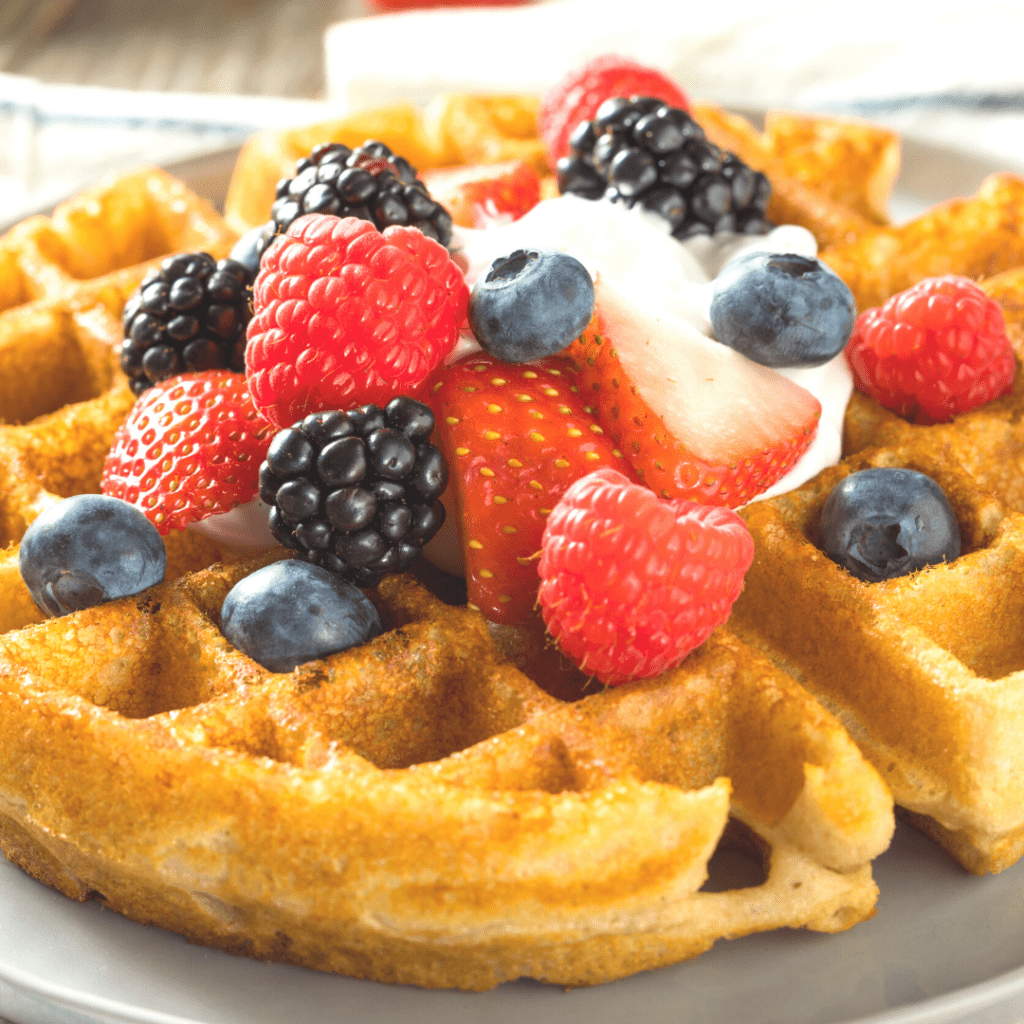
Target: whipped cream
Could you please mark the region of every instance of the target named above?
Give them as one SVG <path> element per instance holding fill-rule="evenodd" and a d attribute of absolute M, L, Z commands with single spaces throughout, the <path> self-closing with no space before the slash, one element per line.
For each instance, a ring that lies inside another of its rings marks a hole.
<path fill-rule="evenodd" d="M 277 546 L 278 542 L 271 532 L 268 524 L 269 506 L 257 497 L 247 503 L 236 507 L 225 513 L 210 516 L 190 524 L 187 528 L 228 549 L 267 548 Z"/>
<path fill-rule="evenodd" d="M 818 254 L 815 237 L 801 226 L 782 225 L 759 237 L 722 232 L 714 236 L 698 236 L 681 242 L 671 236 L 663 219 L 639 209 L 567 195 L 542 202 L 517 221 L 481 230 L 454 228 L 453 248 L 460 248 L 468 263 L 466 278 L 470 287 L 494 260 L 519 248 L 554 247 L 579 259 L 595 279 L 599 275 L 652 317 L 665 313 L 681 318 L 707 338 L 714 338 L 710 317 L 714 279 L 731 259 L 754 252 L 795 253 L 812 259 Z M 754 500 L 762 500 L 796 488 L 840 458 L 845 411 L 853 389 L 852 375 L 842 353 L 819 367 L 782 368 L 775 370 L 812 393 L 823 408 L 816 435 L 808 449 L 788 473 Z M 453 575 L 464 576 L 464 564 L 457 536 L 454 508 L 444 495 L 448 515 L 444 527 L 424 549 L 425 556 L 437 567 Z M 482 350 L 470 332 L 464 331 L 448 362 Z"/>
<path fill-rule="evenodd" d="M 795 253 L 812 259 L 818 254 L 815 237 L 801 226 L 783 225 L 760 237 L 723 232 L 714 236 L 700 236 L 681 242 L 671 236 L 663 219 L 640 209 L 568 195 L 544 201 L 515 222 L 482 230 L 455 228 L 453 246 L 461 249 L 469 265 L 466 277 L 471 286 L 498 256 L 506 256 L 517 248 L 548 247 L 567 252 L 584 264 L 595 279 L 599 275 L 652 317 L 665 312 L 685 320 L 706 337 L 714 338 L 709 315 L 714 279 L 731 259 L 754 252 Z M 852 376 L 842 353 L 823 366 L 786 368 L 776 370 L 815 395 L 823 410 L 813 443 L 788 473 L 755 500 L 761 500 L 795 488 L 840 459 L 844 415 L 853 387 Z M 449 361 L 481 349 L 471 334 L 465 332 Z"/>

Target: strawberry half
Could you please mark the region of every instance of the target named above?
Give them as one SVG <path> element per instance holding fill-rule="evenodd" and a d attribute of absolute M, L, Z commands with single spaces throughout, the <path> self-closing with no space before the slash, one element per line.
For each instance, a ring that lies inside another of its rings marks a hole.
<path fill-rule="evenodd" d="M 482 229 L 497 224 L 509 223 L 520 218 L 540 201 L 540 179 L 534 167 L 524 161 L 512 161 L 499 164 L 425 170 L 420 175 L 434 199 L 446 208 L 456 224 L 464 227 Z"/>
<path fill-rule="evenodd" d="M 253 406 L 244 375 L 224 370 L 179 375 L 145 390 L 117 432 L 104 466 L 101 491 L 138 507 L 163 535 L 250 501 L 258 492 L 258 473 L 275 429 Z"/>
<path fill-rule="evenodd" d="M 434 401 L 442 447 L 450 468 L 449 509 L 455 515 L 464 558 L 469 602 L 495 623 L 510 624 L 519 621 L 534 608 L 539 582 L 537 566 L 545 520 L 565 490 L 576 480 L 598 468 L 613 467 L 629 473 L 628 465 L 582 401 L 573 368 L 558 356 L 526 364 L 506 364 L 486 355 L 471 355 L 449 366 L 435 389 Z"/>
<path fill-rule="evenodd" d="M 787 473 L 811 443 L 822 411 L 819 401 L 806 390 L 779 374 L 700 334 L 687 323 L 669 315 L 653 318 L 630 306 L 612 287 L 597 281 L 595 315 L 585 332 L 566 351 L 578 367 L 582 389 L 600 422 L 647 485 L 663 498 L 684 498 L 712 505 L 737 507 L 753 499 Z"/>

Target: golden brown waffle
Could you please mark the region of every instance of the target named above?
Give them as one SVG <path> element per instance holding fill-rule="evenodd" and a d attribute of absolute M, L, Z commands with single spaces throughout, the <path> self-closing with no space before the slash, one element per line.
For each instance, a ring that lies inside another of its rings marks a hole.
<path fill-rule="evenodd" d="M 385 981 L 483 990 L 520 975 L 568 985 L 597 983 L 697 955 L 718 939 L 787 925 L 835 932 L 873 915 L 876 892 L 868 861 L 887 846 L 892 830 L 891 796 L 841 727 L 790 679 L 722 631 L 681 669 L 658 680 L 593 694 L 571 704 L 550 696 L 498 654 L 478 613 L 444 605 L 408 578 L 389 578 L 374 595 L 387 631 L 369 644 L 278 676 L 266 672 L 230 646 L 217 629 L 221 602 L 251 565 L 213 568 L 132 597 L 0 637 L 0 844 L 10 859 L 74 899 L 96 898 L 128 916 L 231 951 Z M 700 891 L 709 858 L 720 843 L 743 841 L 766 859 L 763 885 L 720 892 Z"/>
<path fill-rule="evenodd" d="M 255 134 L 243 146 L 228 191 L 224 210 L 228 224 L 240 234 L 267 221 L 279 179 L 294 177 L 295 163 L 321 142 L 334 142 L 356 147 L 368 139 L 378 139 L 411 162 L 418 170 L 464 164 L 493 163 L 521 159 L 531 163 L 542 173 L 548 170 L 536 132 L 537 98 L 524 96 L 480 96 L 442 94 L 424 110 L 410 104 L 358 112 L 339 119 L 287 131 L 267 130 Z"/>
<path fill-rule="evenodd" d="M 56 208 L 52 217 L 31 217 L 0 238 L 0 631 L 13 629 L 41 619 L 17 571 L 18 541 L 37 515 L 64 496 L 99 491 L 103 462 L 116 430 L 134 401 L 116 361 L 122 335 L 120 316 L 125 301 L 151 266 L 172 252 L 205 250 L 218 257 L 227 255 L 236 237 L 210 205 L 173 177 L 156 168 L 145 168 L 106 180 Z M 193 534 L 174 534 L 168 538 L 169 576 L 210 564 L 221 556 L 219 550 Z"/>
<path fill-rule="evenodd" d="M 764 650 L 838 715 L 890 786 L 897 804 L 968 869 L 977 873 L 1003 870 L 1024 854 L 1024 752 L 1019 741 L 1024 724 L 1024 646 L 1019 625 L 1024 609 L 1024 515 L 1010 512 L 926 436 L 915 436 L 912 443 L 899 447 L 863 450 L 791 494 L 747 507 L 743 514 L 755 539 L 756 555 L 729 625 Z M 956 561 L 882 583 L 863 583 L 828 559 L 815 544 L 821 508 L 833 487 L 849 473 L 871 466 L 901 466 L 925 473 L 940 484 L 954 509 L 962 534 L 962 553 Z"/>

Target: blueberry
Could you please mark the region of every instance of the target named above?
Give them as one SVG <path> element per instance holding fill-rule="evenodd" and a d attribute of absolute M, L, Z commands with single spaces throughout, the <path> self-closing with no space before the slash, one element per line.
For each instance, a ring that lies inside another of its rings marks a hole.
<path fill-rule="evenodd" d="M 258 570 L 237 583 L 225 598 L 221 611 L 221 628 L 224 635 L 236 648 L 272 672 L 289 672 L 298 665 L 366 643 L 381 633 L 383 628 L 377 609 L 362 592 L 330 571 L 301 560 L 279 561 Z"/>
<path fill-rule="evenodd" d="M 102 495 L 84 494 L 65 499 L 47 510 L 32 523 L 22 539 L 19 556 L 19 570 L 38 608 L 52 616 L 59 616 L 140 592 L 163 581 L 166 568 L 166 552 L 160 533 L 139 509 L 119 499 Z"/>
<path fill-rule="evenodd" d="M 560 351 L 578 337 L 592 317 L 595 298 L 594 286 L 587 268 L 573 257 L 555 249 L 520 249 L 494 261 L 488 271 L 478 279 L 472 291 L 469 309 L 470 324 L 481 347 L 496 358 L 509 363 L 529 362 Z"/>
<path fill-rule="evenodd" d="M 958 523 L 945 494 L 932 478 L 912 470 L 896 468 L 872 468 L 852 474 L 834 488 L 823 507 L 819 528 L 819 545 L 826 555 L 864 582 L 876 582 L 909 574 L 929 565 L 952 561 L 959 556 L 961 541 Z"/>
<path fill-rule="evenodd" d="M 230 253 L 230 259 L 237 261 L 246 267 L 254 278 L 260 269 L 260 262 L 263 254 L 269 246 L 274 237 L 276 229 L 275 222 L 271 220 L 246 232 L 235 244 Z"/>
<path fill-rule="evenodd" d="M 798 255 L 753 252 L 729 262 L 712 284 L 711 323 L 716 339 L 758 363 L 772 367 L 816 366 L 824 364 L 842 351 L 850 337 L 856 316 L 855 302 L 851 291 L 841 278 L 819 260 Z"/>

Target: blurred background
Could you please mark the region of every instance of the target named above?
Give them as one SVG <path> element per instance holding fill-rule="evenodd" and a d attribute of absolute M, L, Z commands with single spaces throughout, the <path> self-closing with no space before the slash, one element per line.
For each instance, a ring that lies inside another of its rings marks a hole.
<path fill-rule="evenodd" d="M 599 53 L 616 52 L 656 66 L 693 95 L 736 109 L 780 107 L 872 118 L 911 136 L 993 160 L 1001 167 L 1024 170 L 1024 63 L 1019 58 L 1019 41 L 1024 35 L 1024 4 L 1017 0 L 863 0 L 852 6 L 824 0 L 732 0 L 727 4 L 673 0 L 512 0 L 486 6 L 451 7 L 442 0 L 164 0 L 1 0 L 0 5 L 0 225 L 53 203 L 107 171 L 142 162 L 166 164 L 239 144 L 256 129 L 312 123 L 356 109 L 407 100 L 424 103 L 442 91 L 540 93 L 570 68 Z"/>
<path fill-rule="evenodd" d="M 367 0 L 312 2 L 305 0 L 176 0 L 172 3 L 156 3 L 143 0 L 4 0 L 0 17 L 0 71 L 54 83 L 141 90 L 262 95 L 313 99 L 321 97 L 325 86 L 323 32 L 330 23 L 371 13 Z"/>

